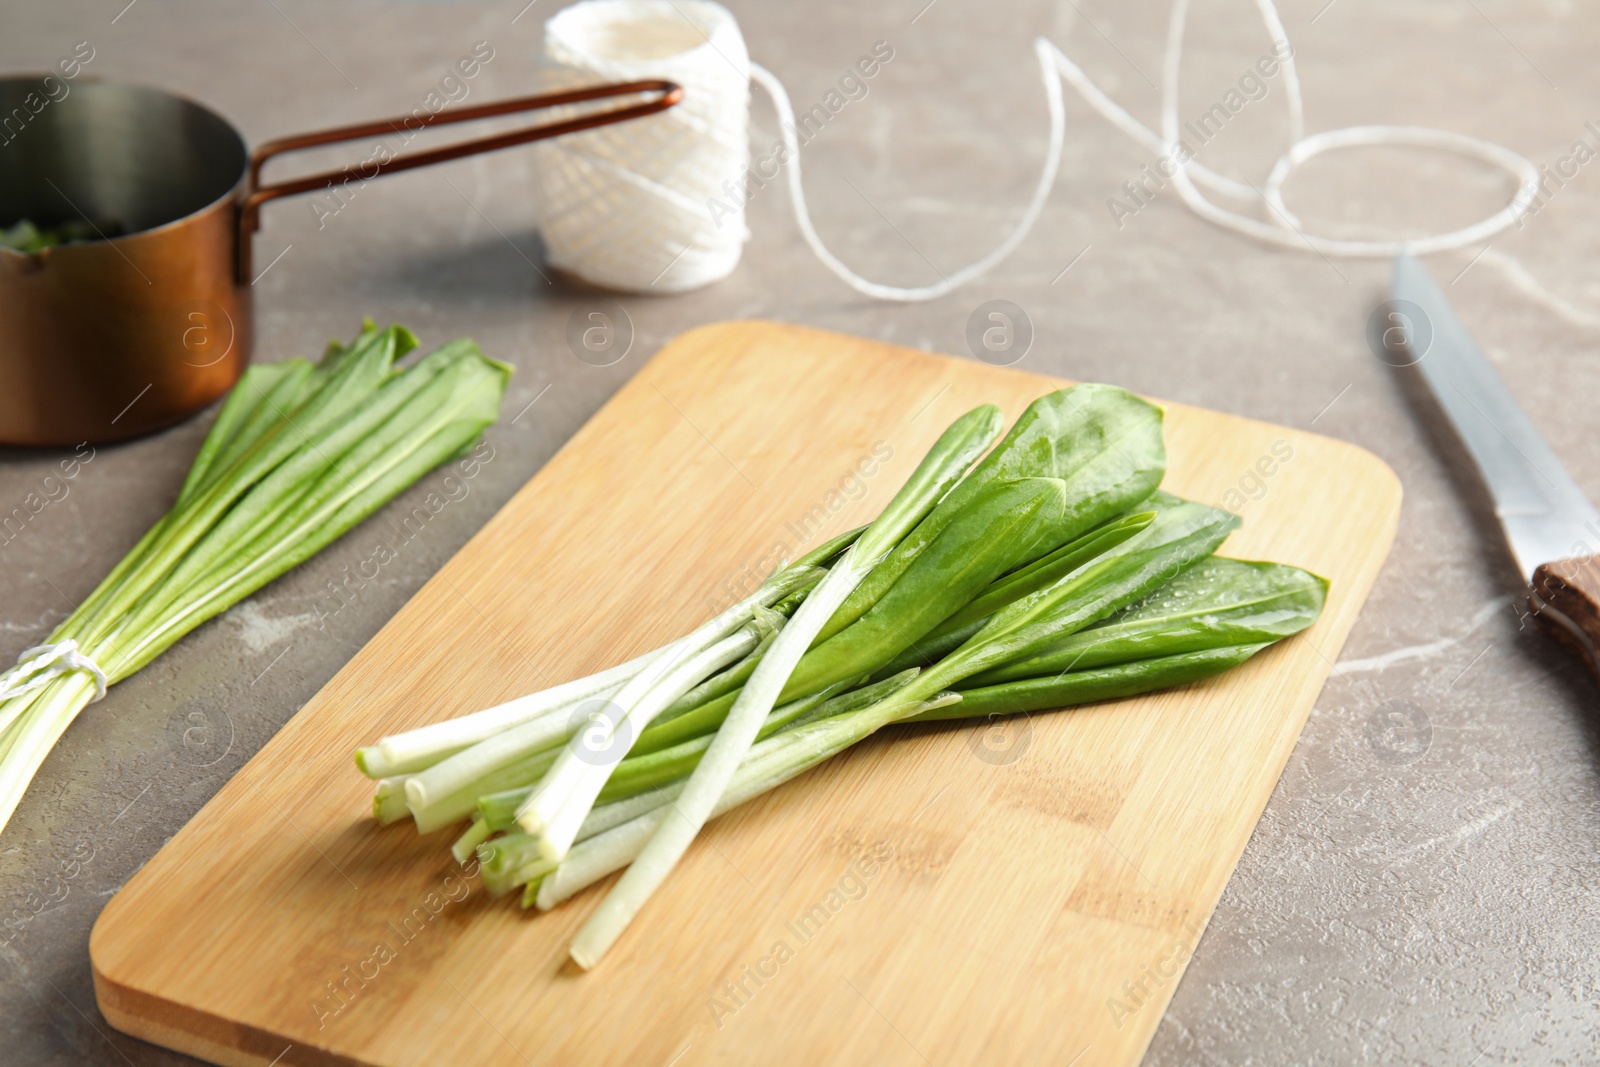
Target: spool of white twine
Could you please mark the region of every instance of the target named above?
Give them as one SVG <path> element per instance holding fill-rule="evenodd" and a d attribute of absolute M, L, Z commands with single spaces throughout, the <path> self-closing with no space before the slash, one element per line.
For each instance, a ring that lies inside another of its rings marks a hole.
<path fill-rule="evenodd" d="M 1159 161 L 1187 209 L 1217 226 L 1284 249 L 1341 257 L 1388 257 L 1404 252 L 1423 254 L 1479 243 L 1521 219 L 1539 196 L 1541 176 L 1530 160 L 1502 146 L 1463 134 L 1426 128 L 1370 125 L 1305 134 L 1299 78 L 1288 38 L 1272 0 L 1254 1 L 1282 66 L 1290 131 L 1287 148 L 1261 186 L 1236 180 L 1200 164 L 1180 138 L 1178 84 L 1190 0 L 1172 0 L 1164 66 L 1159 134 L 1121 107 L 1057 46 L 1042 37 L 1033 41 L 1049 115 L 1049 143 L 1034 192 L 1012 231 L 984 257 L 927 286 L 904 287 L 873 282 L 858 275 L 827 248 L 812 224 L 804 195 L 795 117 L 784 87 L 773 73 L 751 62 L 733 15 L 712 0 L 581 0 L 546 23 L 544 67 L 552 87 L 649 78 L 665 78 L 685 87 L 684 102 L 660 115 L 540 143 L 536 194 L 543 231 L 552 263 L 598 285 L 628 291 L 684 291 L 722 278 L 734 269 L 747 236 L 741 196 L 728 211 L 725 184 L 747 180 L 749 84 L 753 77 L 773 98 L 785 144 L 784 169 L 800 234 L 826 268 L 863 295 L 885 300 L 920 301 L 942 296 L 1000 264 L 1025 238 L 1040 215 L 1056 178 L 1065 140 L 1064 82 Z M 1283 201 L 1283 185 L 1298 166 L 1329 150 L 1395 145 L 1445 152 L 1491 164 L 1512 176 L 1517 188 L 1504 207 L 1477 222 L 1449 232 L 1383 240 L 1309 234 Z M 1207 192 L 1256 208 L 1254 215 L 1218 204 Z"/>
<path fill-rule="evenodd" d="M 711 0 L 585 0 L 558 13 L 546 22 L 541 82 L 549 89 L 645 79 L 668 79 L 686 90 L 682 103 L 646 120 L 608 126 L 539 143 L 535 161 L 535 194 L 540 226 L 551 264 L 591 283 L 628 292 L 678 292 L 696 288 L 726 276 L 735 268 L 748 235 L 742 207 L 715 220 L 705 206 L 748 162 L 749 61 L 745 43 L 732 13 Z"/>

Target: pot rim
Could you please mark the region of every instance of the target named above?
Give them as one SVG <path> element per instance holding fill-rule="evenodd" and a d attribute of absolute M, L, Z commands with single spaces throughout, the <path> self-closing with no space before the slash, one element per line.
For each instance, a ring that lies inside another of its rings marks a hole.
<path fill-rule="evenodd" d="M 30 253 L 0 246 L 0 254 L 26 258 L 46 254 L 57 254 L 68 249 L 110 245 L 127 240 L 134 240 L 184 226 L 228 201 L 237 202 L 248 180 L 250 169 L 251 147 L 238 125 L 219 112 L 189 95 L 137 80 L 111 79 L 94 74 L 85 74 L 80 77 L 83 83 L 110 85 L 156 93 L 192 106 L 214 118 L 235 136 L 242 150 L 243 157 L 240 174 L 224 194 L 188 213 L 165 223 L 112 237 L 75 241 Z M 40 82 L 46 77 L 61 77 L 57 74 L 8 73 L 0 77 L 0 86 L 16 82 Z M 239 238 L 236 231 L 233 239 L 236 252 Z"/>

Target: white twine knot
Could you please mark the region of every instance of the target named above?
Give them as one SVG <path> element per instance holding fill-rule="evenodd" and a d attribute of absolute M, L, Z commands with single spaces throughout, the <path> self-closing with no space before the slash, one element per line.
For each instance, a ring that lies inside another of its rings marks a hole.
<path fill-rule="evenodd" d="M 27 694 L 46 685 L 55 678 L 75 670 L 85 671 L 92 675 L 95 683 L 95 695 L 90 702 L 95 702 L 105 697 L 107 686 L 106 674 L 93 659 L 83 653 L 73 638 L 54 643 L 49 643 L 24 650 L 19 656 L 17 665 L 0 677 L 0 701 Z"/>

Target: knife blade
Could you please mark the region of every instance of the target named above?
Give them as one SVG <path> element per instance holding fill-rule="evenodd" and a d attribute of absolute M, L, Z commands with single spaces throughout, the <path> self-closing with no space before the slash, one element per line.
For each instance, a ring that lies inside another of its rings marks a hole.
<path fill-rule="evenodd" d="M 1523 409 L 1518 405 L 1444 295 L 1419 261 L 1403 254 L 1393 263 L 1392 303 L 1385 309 L 1395 328 L 1402 330 L 1418 371 L 1431 390 L 1482 475 L 1515 562 L 1530 587 L 1530 609 L 1550 633 L 1575 648 L 1600 679 L 1600 547 L 1600 514 L 1575 482 Z"/>

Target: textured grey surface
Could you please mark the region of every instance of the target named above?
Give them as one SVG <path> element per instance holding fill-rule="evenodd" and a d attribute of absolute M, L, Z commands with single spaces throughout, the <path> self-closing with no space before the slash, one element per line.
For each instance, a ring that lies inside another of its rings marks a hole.
<path fill-rule="evenodd" d="M 368 315 L 410 323 L 427 342 L 467 333 L 518 368 L 488 468 L 356 602 L 316 628 L 324 585 L 365 554 L 360 531 L 189 638 L 80 718 L 51 757 L 1 839 L 0 1062 L 40 1065 L 192 1062 L 111 1031 L 95 1009 L 85 944 L 101 905 L 664 341 L 697 323 L 748 316 L 796 321 L 964 355 L 967 317 L 985 299 L 1011 299 L 1029 313 L 1037 336 L 1022 365 L 1325 432 L 1367 446 L 1397 469 L 1407 492 L 1396 548 L 1156 1035 L 1147 1064 L 1573 1064 L 1600 1060 L 1598 694 L 1574 663 L 1518 623 L 1515 580 L 1480 492 L 1429 414 L 1414 411 L 1396 374 L 1368 354 L 1362 330 L 1387 276 L 1384 265 L 1273 251 L 1206 226 L 1166 194 L 1115 226 L 1105 201 L 1150 158 L 1069 96 L 1068 158 L 1036 233 L 994 274 L 928 305 L 879 305 L 843 289 L 802 247 L 780 188 L 755 195 L 746 261 L 729 280 L 676 298 L 622 298 L 637 333 L 630 355 L 607 369 L 580 363 L 564 343 L 567 318 L 595 295 L 543 279 L 524 150 L 374 182 L 321 229 L 303 202 L 268 206 L 256 262 L 290 249 L 258 283 L 258 350 L 266 359 L 316 351 Z M 1029 38 L 1047 33 L 1139 115 L 1153 121 L 1166 5 L 1032 0 L 901 0 L 869 9 L 837 0 L 823 5 L 733 3 L 756 59 L 775 69 L 805 108 L 878 39 L 892 43 L 896 58 L 807 150 L 805 165 L 819 228 L 841 256 L 877 280 L 923 284 L 981 255 L 1011 225 L 1035 180 L 1046 124 Z M 477 40 L 496 48 L 471 99 L 528 92 L 541 23 L 557 4 L 135 1 L 35 3 L 0 2 L 0 70 L 40 69 L 89 40 L 94 74 L 156 83 L 204 98 L 255 140 L 410 109 Z M 1433 125 L 1482 135 L 1553 164 L 1600 119 L 1600 19 L 1568 2 L 1309 0 L 1283 10 L 1302 65 L 1311 129 L 1368 121 Z M 1600 195 L 1587 165 L 1528 224 L 1476 249 L 1428 260 L 1494 360 L 1592 498 L 1600 499 L 1600 445 L 1590 401 L 1600 383 Z M 0 657 L 9 658 L 57 623 L 166 507 L 205 429 L 206 417 L 148 439 L 105 449 L 0 552 Z M 1484 214 L 1506 193 L 1499 175 L 1452 159 L 1376 150 L 1320 161 L 1289 189 L 1307 224 L 1353 234 L 1396 221 L 1442 229 Z M 1183 111 L 1202 111 L 1268 46 L 1247 6 L 1203 0 L 1192 17 Z M 1282 83 L 1275 81 L 1201 158 L 1260 181 L 1283 139 Z M 20 504 L 60 456 L 9 452 L 0 461 L 0 510 Z M 776 122 L 758 98 L 754 145 L 770 144 Z"/>

